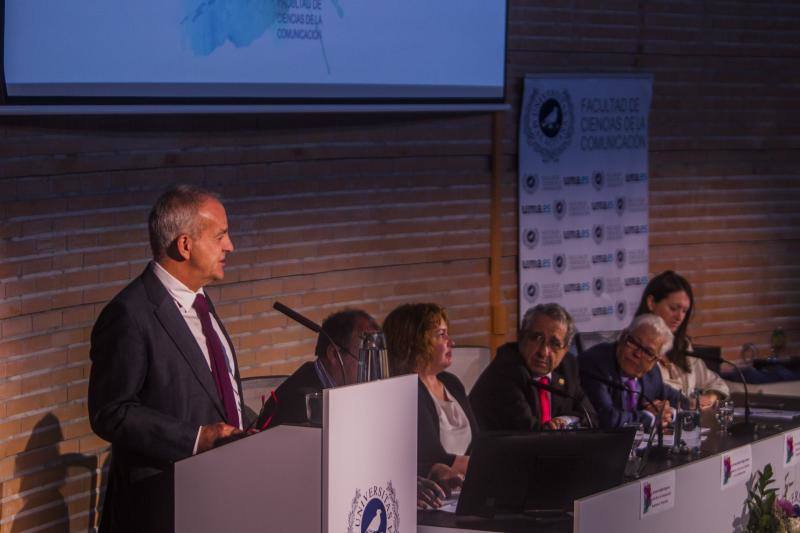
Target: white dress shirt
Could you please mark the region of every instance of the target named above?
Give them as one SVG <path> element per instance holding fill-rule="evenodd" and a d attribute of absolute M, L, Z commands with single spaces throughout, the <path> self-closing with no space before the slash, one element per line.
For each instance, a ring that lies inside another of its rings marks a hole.
<path fill-rule="evenodd" d="M 193 305 L 197 295 L 202 294 L 206 296 L 202 287 L 196 292 L 192 291 L 160 265 L 154 261 L 154 273 L 161 282 L 175 303 L 204 356 L 210 372 L 211 372 L 211 363 L 205 336 L 202 331 L 201 321 Z M 226 362 L 240 422 L 240 430 L 242 423 L 242 409 L 238 386 L 235 379 L 234 370 L 233 352 L 215 316 L 211 314 L 212 325 L 224 349 Z M 200 431 L 198 427 L 198 435 L 196 439 L 193 453 L 196 453 Z"/>

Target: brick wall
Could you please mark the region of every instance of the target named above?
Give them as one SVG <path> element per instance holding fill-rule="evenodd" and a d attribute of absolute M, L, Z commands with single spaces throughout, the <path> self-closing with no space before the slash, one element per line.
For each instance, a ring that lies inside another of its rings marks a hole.
<path fill-rule="evenodd" d="M 236 252 L 230 256 L 226 279 L 210 291 L 234 340 L 244 375 L 288 373 L 312 353 L 314 337 L 270 309 L 276 298 L 317 320 L 344 306 L 364 307 L 381 320 L 397 303 L 429 299 L 448 306 L 457 343 L 489 344 L 489 203 L 491 159 L 491 116 L 450 114 L 444 115 L 0 118 L 0 531 L 87 530 L 92 522 L 107 444 L 91 433 L 86 416 L 89 334 L 96 315 L 109 298 L 143 269 L 149 257 L 145 221 L 151 202 L 168 182 L 196 183 L 220 191 L 227 206 Z M 696 286 L 698 311 L 690 332 L 701 342 L 719 344 L 734 358 L 743 342 L 753 341 L 765 352 L 770 331 L 780 324 L 795 349 L 800 331 L 800 263 L 798 259 L 800 184 L 796 168 L 800 160 L 800 9 L 791 2 L 583 2 L 511 0 L 509 22 L 508 101 L 503 148 L 502 297 L 513 325 L 517 307 L 516 128 L 523 74 L 538 72 L 652 72 L 655 80 L 651 122 L 651 272 L 675 267 Z"/>

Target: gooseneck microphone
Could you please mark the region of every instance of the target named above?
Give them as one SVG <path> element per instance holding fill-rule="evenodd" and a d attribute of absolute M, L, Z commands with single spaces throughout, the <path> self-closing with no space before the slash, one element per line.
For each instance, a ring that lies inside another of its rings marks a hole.
<path fill-rule="evenodd" d="M 543 383 L 532 377 L 528 382 L 535 387 L 550 392 L 550 393 L 561 397 L 570 399 L 579 404 L 585 415 L 589 428 L 594 429 L 591 417 L 588 411 L 583 403 L 584 395 L 577 396 L 572 394 L 565 389 L 548 384 Z"/>
<path fill-rule="evenodd" d="M 737 364 L 721 357 L 691 352 L 686 352 L 685 355 L 691 357 L 705 361 L 715 362 L 720 364 L 725 363 L 734 367 L 740 378 L 744 389 L 744 421 L 735 423 L 730 426 L 729 431 L 733 435 L 751 434 L 755 432 L 755 425 L 749 421 L 750 415 L 749 397 L 747 383 L 743 373 Z"/>
<path fill-rule="evenodd" d="M 333 347 L 337 355 L 342 373 L 343 385 L 347 385 L 347 376 L 344 367 L 340 349 L 351 355 L 349 351 L 339 346 L 322 327 L 306 317 L 283 304 L 275 300 L 273 308 L 282 313 L 296 322 L 315 332 L 324 336 Z"/>
<path fill-rule="evenodd" d="M 659 455 L 668 453 L 668 449 L 663 448 L 663 429 L 662 424 L 663 410 L 665 405 L 662 401 L 661 407 L 657 407 L 651 399 L 641 391 L 636 391 L 625 385 L 602 376 L 592 373 L 587 373 L 582 374 L 582 376 L 598 382 L 615 389 L 630 393 L 637 394 L 649 405 L 654 409 L 657 410 L 657 414 L 650 430 L 646 447 L 642 457 L 642 461 L 636 474 L 637 478 L 640 475 L 646 465 L 652 450 L 654 437 L 657 432 L 658 438 L 658 448 L 660 451 Z"/>

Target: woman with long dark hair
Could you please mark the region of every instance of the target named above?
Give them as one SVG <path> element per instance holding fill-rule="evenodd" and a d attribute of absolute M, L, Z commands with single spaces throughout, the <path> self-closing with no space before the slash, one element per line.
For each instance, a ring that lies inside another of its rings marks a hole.
<path fill-rule="evenodd" d="M 658 363 L 664 383 L 680 391 L 685 395 L 700 389 L 700 405 L 703 409 L 711 407 L 720 399 L 729 396 L 729 388 L 719 375 L 708 369 L 702 360 L 688 356 L 693 350 L 691 341 L 686 332 L 694 309 L 694 299 L 691 286 L 686 279 L 673 271 L 667 270 L 651 279 L 646 287 L 636 314 L 653 313 L 661 317 L 673 333 L 674 337 L 673 347 Z"/>

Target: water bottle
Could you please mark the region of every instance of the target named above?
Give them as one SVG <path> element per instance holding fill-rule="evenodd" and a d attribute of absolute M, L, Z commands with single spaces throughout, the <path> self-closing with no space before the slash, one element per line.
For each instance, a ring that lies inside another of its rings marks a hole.
<path fill-rule="evenodd" d="M 362 336 L 361 345 L 359 351 L 358 371 L 357 382 L 361 383 L 389 377 L 388 362 L 388 357 L 385 338 L 382 332 L 365 332 Z"/>

